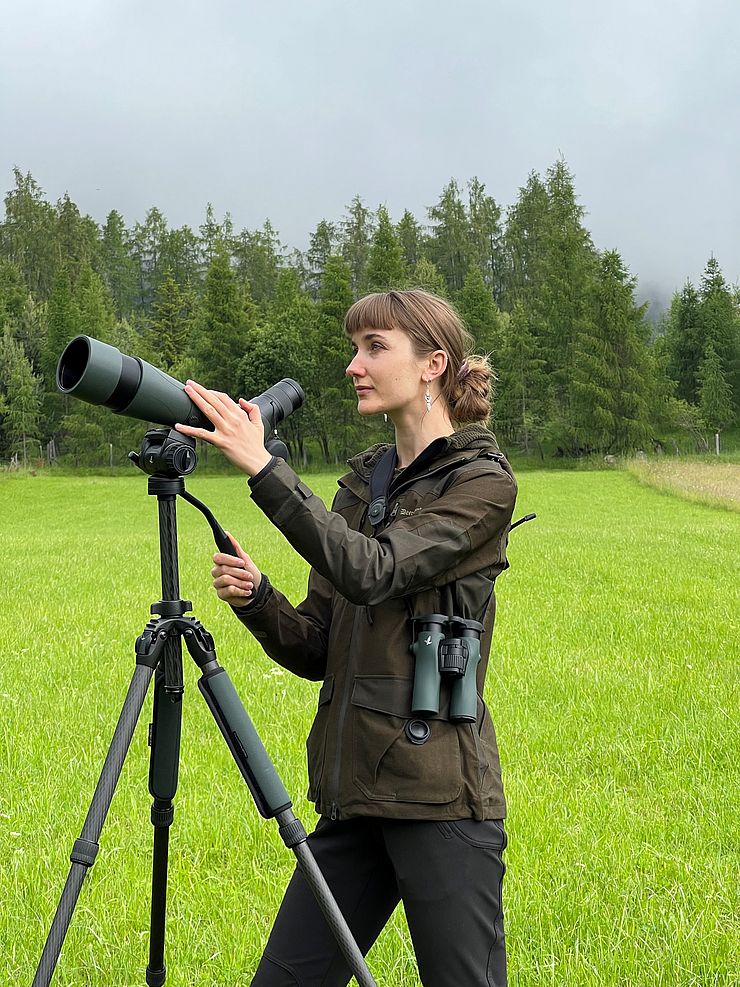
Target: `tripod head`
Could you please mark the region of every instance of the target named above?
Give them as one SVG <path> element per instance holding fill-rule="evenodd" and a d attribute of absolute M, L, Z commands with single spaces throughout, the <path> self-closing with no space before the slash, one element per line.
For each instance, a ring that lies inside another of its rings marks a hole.
<path fill-rule="evenodd" d="M 197 465 L 196 444 L 194 439 L 173 429 L 151 429 L 146 432 L 138 453 L 131 451 L 127 457 L 140 469 L 151 476 L 173 479 L 193 473 Z"/>
<path fill-rule="evenodd" d="M 173 500 L 178 494 L 203 514 L 212 530 L 215 543 L 219 551 L 230 555 L 234 554 L 233 546 L 224 530 L 208 507 L 185 489 L 184 477 L 192 473 L 197 468 L 196 440 L 173 429 L 151 429 L 146 432 L 139 452 L 130 452 L 127 457 L 141 470 L 149 475 L 148 493 L 157 496 L 161 502 L 167 499 Z M 280 440 L 271 440 L 265 447 L 282 447 L 287 458 L 287 450 Z"/>

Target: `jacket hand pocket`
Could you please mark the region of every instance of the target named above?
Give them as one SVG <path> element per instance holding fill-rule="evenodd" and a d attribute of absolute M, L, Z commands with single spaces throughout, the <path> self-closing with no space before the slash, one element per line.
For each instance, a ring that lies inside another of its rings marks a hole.
<path fill-rule="evenodd" d="M 317 712 L 306 742 L 308 762 L 309 787 L 308 798 L 313 801 L 317 798 L 322 775 L 325 757 L 326 739 L 330 705 L 334 689 L 334 676 L 330 675 L 325 678 L 319 693 Z"/>
<path fill-rule="evenodd" d="M 434 718 L 426 720 L 430 732 L 425 742 L 413 742 L 405 727 L 415 718 L 410 715 L 412 680 L 387 676 L 356 676 L 352 696 L 353 732 L 353 775 L 355 783 L 365 796 L 373 800 L 433 804 L 442 804 L 454 801 L 462 791 L 461 760 L 458 728 L 446 719 Z"/>

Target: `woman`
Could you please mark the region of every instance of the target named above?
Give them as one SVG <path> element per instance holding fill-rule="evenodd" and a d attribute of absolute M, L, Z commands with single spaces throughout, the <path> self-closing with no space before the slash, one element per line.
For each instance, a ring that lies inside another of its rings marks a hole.
<path fill-rule="evenodd" d="M 258 407 L 188 382 L 187 393 L 215 425 L 214 432 L 179 426 L 182 432 L 211 442 L 248 475 L 252 498 L 311 566 L 306 600 L 294 608 L 233 538 L 237 557 L 215 554 L 214 587 L 273 659 L 297 675 L 323 682 L 308 743 L 309 793 L 321 817 L 309 843 L 363 952 L 370 948 L 400 899 L 404 904 L 422 982 L 427 987 L 500 987 L 506 980 L 501 894 L 505 804 L 494 730 L 482 696 L 494 615 L 493 580 L 507 565 L 504 551 L 517 489 L 509 467 L 487 427 L 491 370 L 484 358 L 467 355 L 472 341 L 449 303 L 421 290 L 372 294 L 353 304 L 344 323 L 355 353 L 346 371 L 354 383 L 360 415 L 385 414 L 395 426 L 396 467 L 388 489 L 385 515 L 374 527 L 369 516 L 370 476 L 389 446 L 378 444 L 351 459 L 330 512 L 285 462 L 266 453 Z M 349 983 L 349 972 L 300 872 L 294 873 L 253 982 L 257 987 L 337 987 Z M 414 616 L 432 613 L 482 621 L 474 722 L 451 720 L 449 677 L 443 676 L 437 715 L 412 715 Z"/>

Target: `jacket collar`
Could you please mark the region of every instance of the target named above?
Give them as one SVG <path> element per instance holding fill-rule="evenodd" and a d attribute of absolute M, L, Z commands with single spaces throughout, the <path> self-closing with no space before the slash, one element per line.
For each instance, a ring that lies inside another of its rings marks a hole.
<path fill-rule="evenodd" d="M 465 458 L 474 458 L 484 449 L 498 453 L 499 448 L 494 434 L 488 428 L 476 423 L 472 423 L 464 426 L 450 435 L 434 440 L 417 458 L 413 463 L 418 463 L 423 457 L 425 461 L 434 459 L 435 464 L 446 458 L 460 458 L 459 454 L 463 451 L 470 451 L 470 456 Z M 392 443 L 378 443 L 346 461 L 352 470 L 361 480 L 368 482 L 373 469 L 386 450 L 391 447 Z"/>

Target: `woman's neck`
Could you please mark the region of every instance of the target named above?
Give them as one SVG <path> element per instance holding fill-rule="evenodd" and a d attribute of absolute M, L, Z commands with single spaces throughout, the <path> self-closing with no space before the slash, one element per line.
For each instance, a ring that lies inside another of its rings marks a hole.
<path fill-rule="evenodd" d="M 394 422 L 395 430 L 395 442 L 399 467 L 404 468 L 410 464 L 431 442 L 440 437 L 451 435 L 455 431 L 446 410 L 438 406 L 441 402 L 435 402 L 430 413 L 423 412 L 420 421 L 418 415 L 415 420 L 409 420 L 409 416 Z"/>

